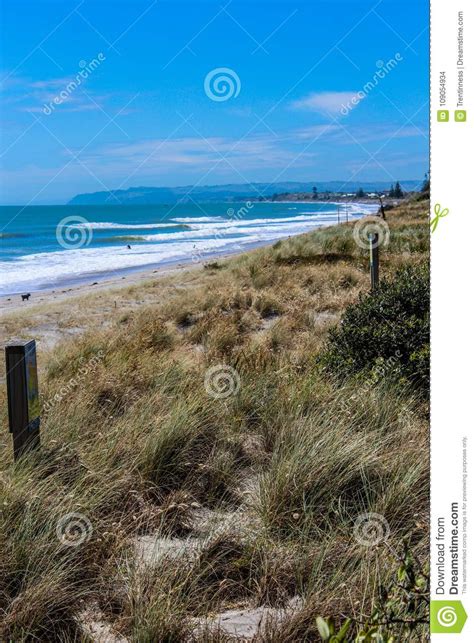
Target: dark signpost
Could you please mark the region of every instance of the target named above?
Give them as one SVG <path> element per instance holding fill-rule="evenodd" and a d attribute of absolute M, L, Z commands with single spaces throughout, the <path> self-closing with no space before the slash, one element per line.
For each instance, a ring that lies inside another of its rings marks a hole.
<path fill-rule="evenodd" d="M 370 264 L 371 286 L 372 291 L 377 290 L 379 283 L 379 254 L 378 241 L 379 237 L 378 233 L 372 233 L 370 236 Z"/>
<path fill-rule="evenodd" d="M 20 342 L 7 345 L 5 349 L 7 380 L 9 423 L 10 431 L 13 436 L 14 457 L 16 461 L 27 450 L 38 448 L 40 443 L 40 405 L 38 383 L 35 339 L 27 342 Z"/>

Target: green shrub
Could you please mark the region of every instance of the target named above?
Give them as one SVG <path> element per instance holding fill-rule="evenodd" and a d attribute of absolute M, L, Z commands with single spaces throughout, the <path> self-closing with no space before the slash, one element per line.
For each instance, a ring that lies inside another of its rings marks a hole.
<path fill-rule="evenodd" d="M 377 291 L 361 295 L 358 302 L 348 308 L 342 318 L 340 326 L 330 331 L 327 348 L 321 359 L 325 367 L 336 374 L 345 377 L 361 373 L 380 379 L 381 375 L 393 374 L 402 382 L 410 382 L 427 391 L 429 385 L 429 266 L 425 264 L 401 268 L 391 280 L 382 280 Z"/>
<path fill-rule="evenodd" d="M 407 541 L 403 541 L 403 552 L 399 555 L 397 551 L 391 549 L 391 553 L 397 556 L 399 566 L 394 575 L 386 583 L 382 582 L 379 587 L 378 596 L 373 612 L 363 625 L 348 618 L 344 620 L 342 627 L 338 629 L 334 618 L 325 619 L 317 616 L 316 623 L 320 637 L 324 641 L 344 643 L 355 640 L 359 643 L 368 643 L 375 641 L 382 643 L 390 643 L 394 641 L 425 640 L 426 633 L 429 623 L 429 572 L 427 563 L 423 567 L 410 550 Z"/>

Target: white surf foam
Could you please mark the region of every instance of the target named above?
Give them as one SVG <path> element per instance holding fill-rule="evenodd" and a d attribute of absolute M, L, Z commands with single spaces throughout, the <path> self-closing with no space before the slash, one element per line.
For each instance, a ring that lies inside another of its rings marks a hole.
<path fill-rule="evenodd" d="M 207 217 L 181 217 L 173 218 L 172 220 L 178 223 L 202 223 L 213 222 L 217 220 L 223 220 L 223 218 L 219 216 L 210 217 L 206 216 Z"/>
<path fill-rule="evenodd" d="M 236 241 L 235 239 L 213 239 L 197 241 L 181 241 L 174 243 L 161 243 L 133 246 L 129 249 L 123 247 L 97 248 L 85 248 L 47 253 L 40 253 L 23 256 L 15 262 L 0 262 L 0 295 L 39 290 L 59 284 L 71 283 L 79 279 L 100 275 L 111 278 L 120 271 L 149 266 L 171 261 L 192 260 L 222 250 L 233 250 L 260 241 L 257 236 Z"/>
<path fill-rule="evenodd" d="M 128 229 L 152 229 L 184 223 L 192 229 L 144 235 L 145 243 L 133 243 L 130 250 L 123 244 L 30 254 L 11 261 L 0 261 L 0 295 L 29 291 L 34 291 L 96 277 L 112 277 L 119 271 L 138 269 L 175 261 L 191 261 L 222 252 L 239 251 L 249 246 L 268 243 L 322 226 L 337 223 L 337 207 L 326 212 L 308 211 L 292 217 L 227 220 L 222 217 L 181 217 L 165 224 L 122 224 L 111 222 L 95 223 L 101 227 Z M 365 214 L 373 214 L 378 206 L 350 204 L 350 215 L 359 217 Z"/>

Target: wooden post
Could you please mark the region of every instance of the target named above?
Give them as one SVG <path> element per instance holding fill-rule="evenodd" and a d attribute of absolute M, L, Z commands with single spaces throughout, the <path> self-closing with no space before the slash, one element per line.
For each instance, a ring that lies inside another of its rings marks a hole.
<path fill-rule="evenodd" d="M 374 233 L 370 235 L 370 264 L 371 286 L 372 291 L 374 291 L 378 288 L 379 282 L 379 252 L 378 243 L 379 237 L 378 233 Z"/>
<path fill-rule="evenodd" d="M 338 226 L 340 223 L 340 206 L 338 203 L 337 209 L 338 221 Z"/>
<path fill-rule="evenodd" d="M 385 211 L 382 198 L 379 194 L 378 196 L 380 203 L 380 213 L 383 220 L 386 220 Z"/>
<path fill-rule="evenodd" d="M 10 344 L 5 347 L 9 422 L 9 427 L 13 437 L 14 460 L 16 460 L 27 451 L 39 448 L 40 442 L 40 403 L 39 398 L 35 340 Z"/>
<path fill-rule="evenodd" d="M 346 223 L 348 223 L 348 205 L 346 202 Z"/>

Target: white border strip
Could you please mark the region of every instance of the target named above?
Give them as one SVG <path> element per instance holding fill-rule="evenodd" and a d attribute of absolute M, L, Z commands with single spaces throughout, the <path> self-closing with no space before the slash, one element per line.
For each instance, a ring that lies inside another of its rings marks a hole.
<path fill-rule="evenodd" d="M 474 378 L 472 370 L 474 363 L 474 210 L 472 194 L 474 190 L 474 147 L 473 143 L 474 97 L 474 2 L 464 0 L 431 0 L 431 213 L 444 214 L 432 235 L 432 270 L 431 339 L 432 361 L 431 388 L 431 564 L 432 632 L 443 627 L 443 633 L 432 633 L 432 640 L 474 641 Z M 461 601 L 468 617 L 461 633 L 452 633 L 463 619 L 459 605 L 449 605 L 449 601 Z M 458 106 L 458 73 L 462 71 L 464 95 L 462 107 Z M 456 109 L 466 110 L 467 118 L 463 123 L 455 119 Z M 438 121 L 438 110 L 449 110 L 449 121 Z M 458 64 L 460 36 L 463 47 L 463 64 Z M 462 32 L 458 31 L 462 15 Z M 448 601 L 446 605 L 432 601 Z"/>

